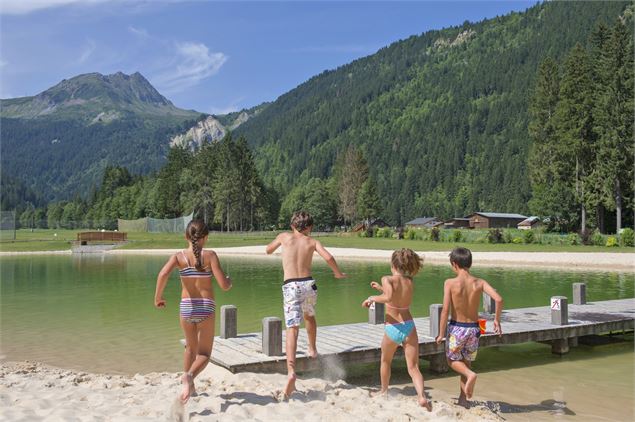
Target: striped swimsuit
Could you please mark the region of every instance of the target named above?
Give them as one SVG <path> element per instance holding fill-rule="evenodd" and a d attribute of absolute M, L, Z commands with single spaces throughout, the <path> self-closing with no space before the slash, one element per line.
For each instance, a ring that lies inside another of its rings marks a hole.
<path fill-rule="evenodd" d="M 182 298 L 180 304 L 180 315 L 187 323 L 200 323 L 215 313 L 215 303 L 213 299 L 209 298 L 194 298 L 188 297 L 186 298 Z M 212 275 L 211 271 L 200 271 L 194 267 L 190 266 L 189 262 L 185 254 L 181 252 L 188 266 L 184 269 L 180 269 L 179 272 L 181 278 L 201 278 L 208 277 L 211 279 Z"/>

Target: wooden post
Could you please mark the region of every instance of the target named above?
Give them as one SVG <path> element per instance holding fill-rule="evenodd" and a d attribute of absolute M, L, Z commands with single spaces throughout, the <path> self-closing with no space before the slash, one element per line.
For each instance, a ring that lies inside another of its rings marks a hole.
<path fill-rule="evenodd" d="M 484 312 L 491 314 L 494 314 L 496 310 L 496 304 L 493 298 L 487 294 L 488 293 L 483 292 L 483 308 Z"/>
<path fill-rule="evenodd" d="M 222 305 L 221 308 L 220 331 L 220 337 L 224 339 L 233 338 L 237 337 L 237 308 L 233 305 Z"/>
<path fill-rule="evenodd" d="M 381 303 L 373 302 L 369 308 L 368 313 L 368 323 L 374 325 L 384 324 L 385 318 L 385 304 Z"/>
<path fill-rule="evenodd" d="M 551 314 L 551 325 L 568 325 L 568 312 L 567 297 L 563 296 L 555 296 L 551 298 L 550 302 Z"/>
<path fill-rule="evenodd" d="M 262 353 L 268 356 L 282 356 L 282 321 L 276 317 L 267 317 L 262 320 Z"/>
<path fill-rule="evenodd" d="M 582 305 L 586 304 L 586 284 L 584 283 L 573 283 L 573 304 L 576 305 Z"/>
<path fill-rule="evenodd" d="M 445 353 L 442 353 L 429 356 L 430 366 L 430 370 L 438 374 L 449 372 L 449 368 Z"/>
<path fill-rule="evenodd" d="M 442 304 L 432 304 L 429 306 L 430 314 L 429 320 L 430 326 L 430 337 L 436 338 L 440 334 L 439 330 L 440 326 L 442 308 Z"/>
<path fill-rule="evenodd" d="M 569 352 L 569 343 L 568 338 L 564 338 L 562 339 L 555 339 L 551 341 L 552 347 L 552 353 L 561 355 Z"/>
<path fill-rule="evenodd" d="M 578 347 L 579 342 L 578 337 L 571 337 L 569 338 L 568 339 L 568 343 L 569 347 Z"/>

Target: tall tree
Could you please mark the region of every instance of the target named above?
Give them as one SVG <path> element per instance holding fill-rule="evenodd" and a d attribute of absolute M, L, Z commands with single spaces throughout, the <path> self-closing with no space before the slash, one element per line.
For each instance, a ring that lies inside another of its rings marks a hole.
<path fill-rule="evenodd" d="M 382 210 L 379 195 L 378 195 L 375 181 L 373 177 L 369 177 L 362 185 L 358 196 L 357 207 L 357 212 L 360 217 L 366 220 L 370 220 L 378 217 Z"/>
<path fill-rule="evenodd" d="M 580 229 L 585 232 L 587 225 L 587 214 L 589 194 L 589 176 L 592 172 L 595 137 L 593 130 L 593 86 L 591 76 L 591 69 L 588 54 L 580 44 L 576 44 L 569 54 L 565 62 L 563 75 L 560 86 L 560 97 L 556 110 L 556 115 L 558 138 L 561 144 L 559 151 L 564 157 L 563 163 L 569 163 L 570 168 L 564 167 L 565 175 L 569 174 L 573 177 L 570 181 L 574 189 L 575 199 L 580 211 Z"/>
<path fill-rule="evenodd" d="M 593 171 L 591 176 L 596 201 L 608 209 L 616 211 L 616 231 L 622 228 L 622 212 L 625 200 L 632 200 L 633 184 L 633 158 L 634 154 L 633 111 L 634 107 L 633 90 L 633 40 L 624 23 L 620 20 L 613 27 L 607 37 L 605 29 L 599 28 L 594 39 L 595 86 L 594 131 L 598 138 Z"/>
<path fill-rule="evenodd" d="M 343 217 L 345 223 L 352 222 L 358 217 L 357 208 L 357 201 L 359 192 L 368 175 L 368 168 L 367 163 L 361 151 L 353 145 L 349 146 L 341 157 L 341 164 L 337 175 L 339 192 L 338 197 L 339 201 L 338 206 L 339 215 Z"/>

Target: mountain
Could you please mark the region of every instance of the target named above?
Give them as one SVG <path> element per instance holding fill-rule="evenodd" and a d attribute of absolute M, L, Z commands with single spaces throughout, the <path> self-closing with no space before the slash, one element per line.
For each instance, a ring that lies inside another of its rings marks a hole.
<path fill-rule="evenodd" d="M 631 2 L 549 2 L 538 4 L 522 12 L 439 30 L 434 30 L 396 42 L 369 56 L 316 76 L 283 95 L 236 129 L 235 135 L 244 135 L 255 149 L 254 156 L 266 183 L 283 194 L 315 177 L 323 179 L 332 175 L 337 156 L 349 145 L 354 145 L 363 151 L 383 205 L 385 218 L 396 225 L 420 215 L 459 216 L 480 210 L 526 213 L 531 192 L 527 176 L 527 154 L 530 144 L 527 131 L 529 102 L 540 62 L 548 56 L 560 62 L 577 42 L 585 46 L 597 23 L 613 24 L 628 6 L 632 17 Z"/>
<path fill-rule="evenodd" d="M 104 168 L 109 165 L 125 165 L 132 173 L 145 174 L 158 170 L 164 163 L 171 137 L 188 129 L 207 116 L 195 111 L 179 109 L 163 96 L 139 73 L 129 75 L 120 72 L 110 75 L 95 73 L 85 74 L 66 80 L 34 96 L 0 100 L 0 111 L 2 138 L 0 162 L 3 172 L 24 183 L 25 188 L 39 193 L 45 201 L 67 199 L 76 195 L 87 196 L 93 187 L 100 183 Z"/>

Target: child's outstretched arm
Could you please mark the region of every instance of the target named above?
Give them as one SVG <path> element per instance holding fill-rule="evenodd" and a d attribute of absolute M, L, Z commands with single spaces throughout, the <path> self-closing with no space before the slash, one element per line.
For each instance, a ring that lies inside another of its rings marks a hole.
<path fill-rule="evenodd" d="M 502 330 L 500 324 L 500 318 L 502 311 L 503 305 L 503 301 L 502 297 L 498 293 L 489 283 L 482 279 L 483 283 L 483 291 L 489 295 L 495 302 L 495 307 L 494 332 L 500 336 L 502 334 Z"/>
<path fill-rule="evenodd" d="M 446 332 L 449 312 L 450 309 L 451 299 L 450 280 L 446 280 L 444 284 L 444 297 L 443 301 L 442 310 L 439 323 L 439 333 L 436 339 L 436 343 L 439 344 L 443 341 Z"/>
<path fill-rule="evenodd" d="M 280 247 L 282 243 L 281 241 L 282 233 L 281 233 L 271 242 L 266 246 L 266 252 L 267 254 L 271 254 Z"/>
<path fill-rule="evenodd" d="M 324 248 L 320 242 L 316 240 L 315 243 L 316 250 L 318 253 L 326 262 L 332 270 L 334 274 L 335 278 L 340 279 L 344 278 L 347 276 L 341 272 L 333 256 Z"/>
<path fill-rule="evenodd" d="M 158 308 L 165 307 L 166 302 L 163 298 L 163 292 L 167 283 L 169 276 L 171 272 L 174 268 L 178 267 L 178 261 L 176 255 L 172 255 L 160 271 L 158 275 L 157 280 L 154 301 L 154 306 Z"/>
<path fill-rule="evenodd" d="M 393 289 L 388 276 L 384 276 L 381 280 L 382 284 L 380 288 L 379 286 L 373 288 L 375 288 L 383 293 L 381 295 L 373 296 L 369 296 L 361 305 L 365 307 L 369 307 L 373 302 L 384 303 L 389 303 L 392 299 Z"/>
<path fill-rule="evenodd" d="M 221 267 L 220 262 L 216 253 L 212 251 L 209 252 L 210 256 L 211 267 L 213 274 L 216 279 L 219 286 L 222 290 L 227 291 L 231 289 L 232 283 L 230 277 L 225 274 Z"/>

